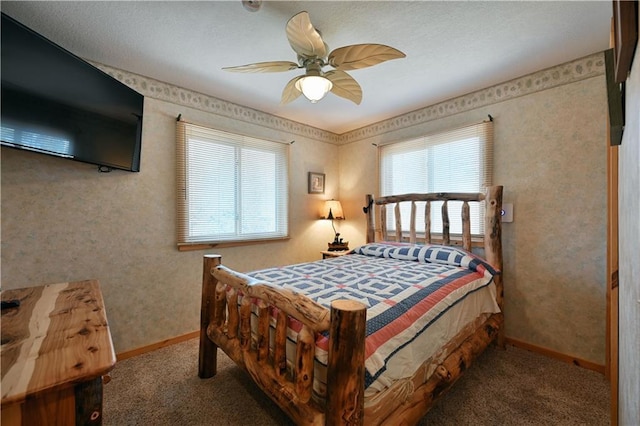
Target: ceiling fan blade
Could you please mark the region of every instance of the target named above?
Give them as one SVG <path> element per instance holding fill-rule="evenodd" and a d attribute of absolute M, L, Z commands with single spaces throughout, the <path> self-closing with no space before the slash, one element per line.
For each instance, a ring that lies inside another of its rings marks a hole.
<path fill-rule="evenodd" d="M 221 68 L 226 71 L 246 73 L 276 72 L 283 72 L 298 69 L 299 65 L 293 62 L 287 61 L 275 61 L 271 62 L 263 62 L 244 65 L 240 66 L 231 67 L 227 67 Z"/>
<path fill-rule="evenodd" d="M 296 87 L 295 83 L 299 80 L 305 76 L 303 75 L 294 78 L 288 82 L 283 91 L 281 100 L 281 104 L 283 105 L 293 101 L 299 97 L 303 93 Z"/>
<path fill-rule="evenodd" d="M 342 97 L 351 101 L 358 105 L 361 103 L 362 97 L 362 89 L 355 79 L 345 72 L 340 70 L 331 70 L 323 75 L 332 82 L 333 86 L 331 91 L 338 96 Z"/>
<path fill-rule="evenodd" d="M 300 12 L 292 17 L 286 24 L 286 34 L 289 42 L 293 50 L 299 55 L 308 58 L 312 58 L 316 57 L 323 58 L 326 56 L 327 52 L 326 46 L 320 34 L 316 31 L 311 22 L 307 12 Z"/>
<path fill-rule="evenodd" d="M 332 66 L 341 70 L 354 70 L 372 66 L 389 60 L 407 57 L 404 53 L 394 48 L 385 45 L 377 44 L 359 44 L 341 47 L 334 50 L 329 54 L 328 63 Z"/>

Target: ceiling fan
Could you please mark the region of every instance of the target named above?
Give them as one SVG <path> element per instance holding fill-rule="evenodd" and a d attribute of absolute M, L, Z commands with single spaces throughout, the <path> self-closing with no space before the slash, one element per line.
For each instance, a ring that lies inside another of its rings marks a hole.
<path fill-rule="evenodd" d="M 282 61 L 262 62 L 239 66 L 222 68 L 227 71 L 250 73 L 261 72 L 283 72 L 298 69 L 305 69 L 305 74 L 294 78 L 287 83 L 282 94 L 281 103 L 286 104 L 296 99 L 302 94 L 314 104 L 321 99 L 330 91 L 336 95 L 352 101 L 356 104 L 360 104 L 362 99 L 362 90 L 359 83 L 344 71 L 359 69 L 375 65 L 393 59 L 403 58 L 407 55 L 396 49 L 382 44 L 362 44 L 350 45 L 338 48 L 327 54 L 328 47 L 317 30 L 313 26 L 307 12 L 300 12 L 292 17 L 286 24 L 286 36 L 292 48 L 297 54 L 298 62 Z M 325 72 L 321 69 L 328 65 L 335 69 Z"/>

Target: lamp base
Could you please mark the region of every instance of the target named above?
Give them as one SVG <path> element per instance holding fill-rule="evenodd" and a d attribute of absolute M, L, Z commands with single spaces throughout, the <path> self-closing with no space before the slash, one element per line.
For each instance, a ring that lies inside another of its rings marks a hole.
<path fill-rule="evenodd" d="M 337 243 L 333 242 L 329 242 L 328 245 L 328 251 L 340 251 L 349 250 L 348 243 L 349 242 L 341 242 Z"/>

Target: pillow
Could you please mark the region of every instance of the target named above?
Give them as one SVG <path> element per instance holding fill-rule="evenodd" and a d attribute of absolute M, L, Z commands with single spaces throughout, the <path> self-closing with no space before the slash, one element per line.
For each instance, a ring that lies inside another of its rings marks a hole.
<path fill-rule="evenodd" d="M 448 265 L 465 268 L 482 273 L 486 270 L 492 275 L 500 273 L 483 259 L 476 255 L 461 248 L 434 244 L 415 244 L 391 242 L 368 243 L 354 249 L 353 253 L 362 255 L 411 261 L 416 261 L 426 263 L 435 263 Z"/>

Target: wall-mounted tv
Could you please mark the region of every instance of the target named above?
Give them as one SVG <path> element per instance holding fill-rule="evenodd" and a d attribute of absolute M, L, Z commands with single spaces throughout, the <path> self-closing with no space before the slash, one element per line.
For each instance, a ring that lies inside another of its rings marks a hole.
<path fill-rule="evenodd" d="M 609 118 L 609 129 L 610 145 L 621 145 L 625 123 L 625 101 L 624 97 L 625 87 L 625 83 L 616 83 L 615 70 L 614 49 L 609 49 L 604 51 L 605 65 L 605 73 L 607 88 L 607 94 Z"/>
<path fill-rule="evenodd" d="M 144 96 L 80 58 L 43 37 L 2 12 L 1 21 L 1 100 L 0 121 L 2 145 L 71 159 L 98 165 L 101 170 L 119 169 L 136 172 L 140 170 L 141 139 Z"/>

